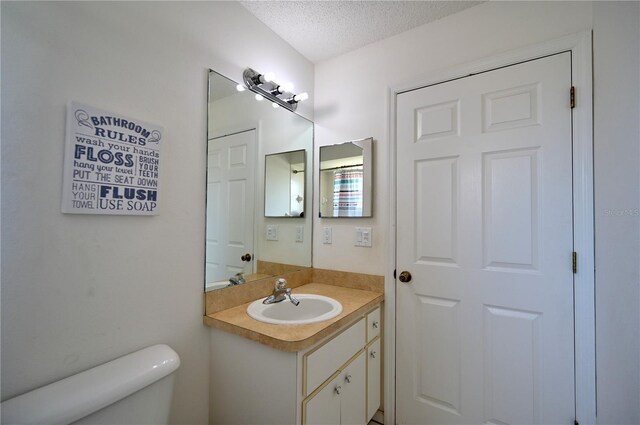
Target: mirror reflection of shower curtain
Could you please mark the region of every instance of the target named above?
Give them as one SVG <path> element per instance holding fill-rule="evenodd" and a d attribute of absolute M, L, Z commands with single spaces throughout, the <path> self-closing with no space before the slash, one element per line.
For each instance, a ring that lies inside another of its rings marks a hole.
<path fill-rule="evenodd" d="M 364 175 L 362 167 L 335 170 L 334 172 L 333 217 L 342 217 L 361 216 L 363 205 L 363 179 Z"/>

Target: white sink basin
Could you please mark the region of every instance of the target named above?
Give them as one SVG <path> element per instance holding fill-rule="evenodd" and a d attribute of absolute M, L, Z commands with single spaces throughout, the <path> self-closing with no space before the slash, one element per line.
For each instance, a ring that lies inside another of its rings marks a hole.
<path fill-rule="evenodd" d="M 287 324 L 291 325 L 315 323 L 331 319 L 339 315 L 342 311 L 342 304 L 336 300 L 326 296 L 311 294 L 292 294 L 294 298 L 300 301 L 297 307 L 287 299 L 281 302 L 272 304 L 263 304 L 263 299 L 256 300 L 247 307 L 247 312 L 250 317 L 262 322 L 274 324 Z"/>

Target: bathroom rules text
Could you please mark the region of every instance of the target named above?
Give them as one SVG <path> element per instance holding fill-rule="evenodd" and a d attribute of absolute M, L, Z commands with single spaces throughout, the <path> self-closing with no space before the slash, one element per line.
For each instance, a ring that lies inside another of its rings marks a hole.
<path fill-rule="evenodd" d="M 162 127 L 72 101 L 67 108 L 67 120 L 63 182 L 62 213 L 126 215 L 157 215 L 159 210 L 158 205 L 160 173 L 160 154 L 163 131 Z"/>

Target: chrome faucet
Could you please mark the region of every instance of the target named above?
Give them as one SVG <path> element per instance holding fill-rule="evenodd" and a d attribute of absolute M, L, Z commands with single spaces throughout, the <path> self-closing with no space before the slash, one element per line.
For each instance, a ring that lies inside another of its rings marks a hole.
<path fill-rule="evenodd" d="M 230 284 L 227 286 L 233 286 L 243 284 L 246 282 L 244 276 L 242 272 L 238 272 L 240 273 L 237 273 L 229 279 Z"/>
<path fill-rule="evenodd" d="M 292 288 L 285 288 L 287 282 L 284 278 L 280 278 L 276 280 L 275 287 L 273 292 L 270 296 L 263 300 L 263 304 L 269 304 L 278 303 L 284 301 L 287 297 L 296 307 L 301 302 L 291 295 Z"/>

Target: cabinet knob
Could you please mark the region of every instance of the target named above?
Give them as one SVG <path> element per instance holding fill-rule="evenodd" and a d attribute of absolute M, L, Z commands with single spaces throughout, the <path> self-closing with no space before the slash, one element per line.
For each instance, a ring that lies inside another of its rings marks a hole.
<path fill-rule="evenodd" d="M 337 385 L 334 390 L 337 395 L 340 395 L 341 393 L 342 387 L 339 385 Z"/>
<path fill-rule="evenodd" d="M 351 383 L 352 379 L 352 376 L 349 374 L 347 374 L 345 378 L 346 383 Z"/>
<path fill-rule="evenodd" d="M 374 321 L 372 324 L 372 327 L 377 329 L 379 327 L 379 323 L 378 321 Z"/>
<path fill-rule="evenodd" d="M 377 351 L 371 351 L 370 353 L 370 357 L 372 358 L 376 358 L 377 353 L 375 352 Z"/>

